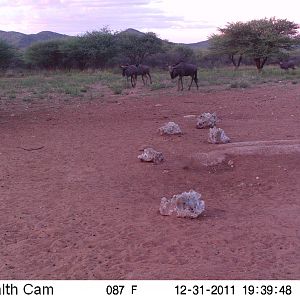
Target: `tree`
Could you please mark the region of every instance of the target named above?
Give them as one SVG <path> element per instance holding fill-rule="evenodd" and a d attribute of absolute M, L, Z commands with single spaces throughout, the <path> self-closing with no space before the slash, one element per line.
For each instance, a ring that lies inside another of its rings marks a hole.
<path fill-rule="evenodd" d="M 174 45 L 168 53 L 169 54 L 169 58 L 173 63 L 177 63 L 181 61 L 187 62 L 191 62 L 195 60 L 195 55 L 194 50 L 184 45 Z"/>
<path fill-rule="evenodd" d="M 115 35 L 106 28 L 105 28 L 100 31 L 94 31 L 85 33 L 84 35 L 62 40 L 52 40 L 52 41 L 36 43 L 27 49 L 26 54 L 26 59 L 28 63 L 36 67 L 49 69 L 58 68 L 66 68 L 64 69 L 78 68 L 82 70 L 89 67 L 92 68 L 105 67 L 116 54 L 117 52 Z"/>
<path fill-rule="evenodd" d="M 238 68 L 243 55 L 247 55 L 253 59 L 258 70 L 261 71 L 269 57 L 277 55 L 284 50 L 290 50 L 299 43 L 299 38 L 297 30 L 299 27 L 297 24 L 285 19 L 277 19 L 273 18 L 269 19 L 254 20 L 244 23 L 240 22 L 230 23 L 224 28 L 219 28 L 220 34 L 218 35 L 213 35 L 210 40 L 212 50 L 219 53 L 226 53 L 230 56 L 233 63 Z M 239 56 L 238 61 L 234 59 L 235 54 Z"/>
<path fill-rule="evenodd" d="M 100 31 L 96 31 L 88 32 L 81 37 L 80 38 L 81 47 L 88 61 L 88 67 L 102 67 L 106 66 L 109 61 L 117 54 L 116 36 L 106 27 Z"/>
<path fill-rule="evenodd" d="M 299 43 L 299 38 L 297 30 L 299 27 L 298 25 L 285 19 L 278 19 L 273 18 L 269 19 L 254 20 L 249 22 L 250 31 L 247 35 L 248 41 L 250 46 L 247 51 L 247 54 L 254 59 L 257 68 L 260 72 L 263 69 L 264 65 L 269 57 L 272 56 L 277 55 L 284 50 L 292 50 L 294 46 Z"/>
<path fill-rule="evenodd" d="M 162 51 L 162 41 L 157 37 L 155 33 L 150 32 L 145 34 L 139 35 L 134 33 L 120 32 L 117 36 L 119 48 L 119 52 L 123 54 L 127 58 L 131 64 L 138 64 L 143 62 L 146 58 L 152 54 L 155 54 Z"/>
<path fill-rule="evenodd" d="M 88 58 L 84 49 L 84 46 L 80 37 L 74 37 L 63 41 L 65 42 L 60 45 L 60 51 L 62 55 L 62 62 L 61 64 L 62 68 L 69 70 L 69 71 L 74 68 L 77 69 L 83 70 L 88 64 Z"/>
<path fill-rule="evenodd" d="M 226 54 L 234 65 L 236 69 L 239 67 L 243 57 L 245 55 L 248 44 L 245 38 L 244 34 L 250 30 L 248 24 L 240 22 L 230 23 L 224 28 L 218 28 L 221 34 L 217 35 L 218 34 L 213 34 L 210 38 L 209 47 L 213 54 L 218 55 L 222 55 Z"/>
<path fill-rule="evenodd" d="M 2 40 L 0 40 L 0 69 L 4 69 L 8 68 L 11 63 L 16 57 L 16 50 L 11 45 L 6 42 Z"/>
<path fill-rule="evenodd" d="M 62 61 L 62 54 L 60 48 L 64 41 L 62 40 L 53 40 L 51 41 L 43 42 L 39 42 L 34 44 L 27 49 L 25 53 L 25 60 L 31 65 L 35 67 L 42 68 L 51 69 L 60 68 Z"/>

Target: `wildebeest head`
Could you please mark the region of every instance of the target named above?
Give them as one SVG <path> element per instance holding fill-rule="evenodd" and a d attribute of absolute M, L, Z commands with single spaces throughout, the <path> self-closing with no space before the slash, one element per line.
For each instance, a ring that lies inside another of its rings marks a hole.
<path fill-rule="evenodd" d="M 172 79 L 176 78 L 178 76 L 178 72 L 176 70 L 173 66 L 168 66 L 169 71 L 171 78 Z"/>
<path fill-rule="evenodd" d="M 125 72 L 128 66 L 128 64 L 126 65 L 120 65 L 120 67 L 122 70 L 122 76 L 124 77 L 125 76 Z"/>

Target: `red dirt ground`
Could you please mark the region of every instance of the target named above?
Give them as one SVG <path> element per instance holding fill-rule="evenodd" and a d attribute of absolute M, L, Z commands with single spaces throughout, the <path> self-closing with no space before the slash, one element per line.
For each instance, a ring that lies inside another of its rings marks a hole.
<path fill-rule="evenodd" d="M 0 112 L 0 220 L 0 279 L 300 279 L 300 153 L 292 154 L 233 156 L 234 168 L 224 164 L 206 167 L 190 159 L 194 154 L 218 149 L 218 145 L 207 144 L 208 130 L 195 129 L 195 118 L 185 118 L 184 115 L 198 115 L 204 112 L 216 112 L 221 120 L 219 125 L 234 142 L 300 139 L 300 85 L 278 84 L 245 89 L 205 92 L 200 90 L 180 93 L 155 91 L 143 96 L 135 93 L 124 96 L 108 96 L 107 102 L 75 103 L 38 109 L 38 105 L 26 110 L 20 110 L 11 115 L 7 110 Z M 193 189 L 202 194 L 206 204 L 206 212 L 197 219 L 185 219 L 159 215 L 160 199 Z M 163 153 L 166 159 L 164 163 L 157 165 L 140 162 L 137 157 L 145 146 L 152 146 Z M 156 130 L 168 121 L 174 121 L 182 127 L 184 134 L 179 137 L 162 137 Z"/>

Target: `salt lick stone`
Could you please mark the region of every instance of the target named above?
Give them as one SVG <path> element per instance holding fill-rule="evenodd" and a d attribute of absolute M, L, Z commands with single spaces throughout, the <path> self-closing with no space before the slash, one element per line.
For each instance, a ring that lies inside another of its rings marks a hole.
<path fill-rule="evenodd" d="M 163 126 L 159 128 L 159 131 L 161 135 L 171 135 L 182 134 L 182 132 L 178 124 L 177 124 L 173 122 L 168 122 Z"/>
<path fill-rule="evenodd" d="M 197 121 L 196 128 L 202 129 L 205 128 L 211 128 L 215 126 L 217 121 L 217 118 L 216 113 L 204 113 L 197 117 Z"/>
<path fill-rule="evenodd" d="M 142 154 L 137 157 L 142 161 L 147 162 L 161 163 L 164 159 L 163 155 L 162 153 L 157 151 L 152 148 L 146 148 Z"/>
<path fill-rule="evenodd" d="M 208 142 L 214 144 L 223 144 L 228 143 L 230 142 L 230 138 L 226 136 L 226 135 L 223 129 L 215 127 L 209 129 Z"/>
<path fill-rule="evenodd" d="M 188 191 L 190 192 L 184 192 L 181 194 L 174 195 L 170 200 L 164 197 L 162 198 L 159 210 L 161 215 L 170 215 L 174 214 L 178 217 L 197 218 L 204 211 L 205 207 L 205 202 L 201 198 L 201 194 L 200 194 L 193 190 Z"/>

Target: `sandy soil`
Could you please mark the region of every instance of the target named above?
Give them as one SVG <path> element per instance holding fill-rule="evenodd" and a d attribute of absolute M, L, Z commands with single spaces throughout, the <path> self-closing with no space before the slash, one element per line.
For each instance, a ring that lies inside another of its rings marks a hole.
<path fill-rule="evenodd" d="M 222 145 L 207 144 L 208 130 L 195 129 L 196 119 L 185 115 L 198 115 L 204 112 L 216 112 L 220 119 L 219 125 L 235 143 L 261 141 L 291 140 L 295 144 L 300 138 L 300 85 L 277 84 L 240 90 L 175 92 L 155 91 L 145 94 L 137 92 L 89 103 L 76 102 L 57 106 L 34 105 L 26 109 L 0 111 L 0 235 L 0 279 L 300 279 L 300 152 L 244 154 L 229 153 L 229 158 L 235 163 L 233 168 L 224 162 L 214 166 L 204 166 L 195 158 L 199 154 L 222 149 Z M 192 220 L 159 215 L 160 197 L 169 196 L 193 189 L 202 194 L 206 204 L 206 211 L 200 218 Z M 166 159 L 162 164 L 141 163 L 137 158 L 144 146 L 152 146 L 163 153 Z M 185 133 L 179 137 L 162 137 L 156 130 L 168 121 L 178 122 Z"/>

